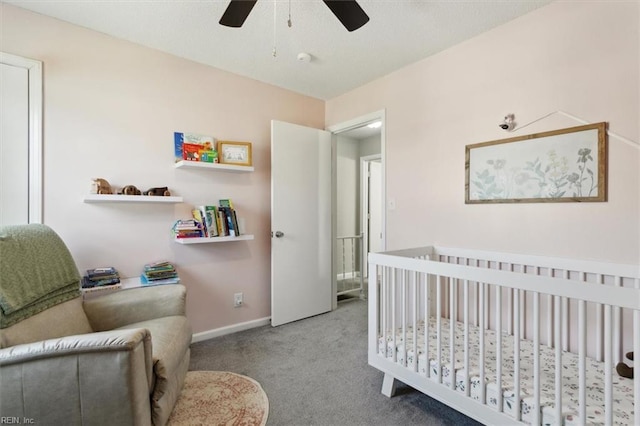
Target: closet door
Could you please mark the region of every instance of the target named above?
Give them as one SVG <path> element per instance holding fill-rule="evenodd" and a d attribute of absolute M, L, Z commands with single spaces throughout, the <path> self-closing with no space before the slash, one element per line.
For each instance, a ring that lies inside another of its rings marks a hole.
<path fill-rule="evenodd" d="M 42 222 L 42 161 L 41 156 L 42 124 L 42 66 L 41 62 L 0 52 L 0 225 L 35 223 Z"/>

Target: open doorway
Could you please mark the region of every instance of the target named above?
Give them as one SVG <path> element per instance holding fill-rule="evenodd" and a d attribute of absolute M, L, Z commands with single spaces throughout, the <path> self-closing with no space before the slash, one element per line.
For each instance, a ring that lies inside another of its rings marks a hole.
<path fill-rule="evenodd" d="M 334 247 L 334 280 L 335 308 L 338 300 L 357 297 L 365 298 L 367 285 L 366 277 L 368 252 L 384 250 L 384 110 L 328 129 L 334 134 L 335 172 L 334 183 L 334 233 L 336 237 Z"/>

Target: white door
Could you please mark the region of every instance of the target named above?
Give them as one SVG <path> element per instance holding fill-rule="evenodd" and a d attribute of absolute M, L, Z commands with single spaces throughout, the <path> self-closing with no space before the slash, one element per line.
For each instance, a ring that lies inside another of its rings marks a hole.
<path fill-rule="evenodd" d="M 29 133 L 29 98 L 28 69 L 0 63 L 0 134 L 0 225 L 15 225 L 29 223 Z"/>
<path fill-rule="evenodd" d="M 382 245 L 382 213 L 383 209 L 382 196 L 382 175 L 381 160 L 369 162 L 369 213 L 369 227 L 368 252 L 379 252 L 383 250 Z"/>
<path fill-rule="evenodd" d="M 332 284 L 331 163 L 331 133 L 325 131 L 273 120 L 271 127 L 271 226 L 272 233 L 271 254 L 271 324 L 276 326 L 330 311 L 332 306 Z"/>
<path fill-rule="evenodd" d="M 12 224 L 42 223 L 42 65 L 40 61 L 0 52 L 0 226 Z"/>

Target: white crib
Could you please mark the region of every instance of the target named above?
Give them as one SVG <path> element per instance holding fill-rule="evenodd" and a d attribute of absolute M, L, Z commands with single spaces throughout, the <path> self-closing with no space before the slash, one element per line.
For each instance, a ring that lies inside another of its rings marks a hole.
<path fill-rule="evenodd" d="M 527 423 L 537 425 L 604 424 L 640 425 L 640 413 L 633 408 L 640 406 L 640 380 L 621 379 L 614 368 L 630 350 L 636 354 L 632 365 L 640 372 L 640 265 L 626 265 L 437 247 L 431 247 L 369 254 L 369 364 L 385 373 L 382 392 L 392 397 L 397 379 L 485 424 Z"/>

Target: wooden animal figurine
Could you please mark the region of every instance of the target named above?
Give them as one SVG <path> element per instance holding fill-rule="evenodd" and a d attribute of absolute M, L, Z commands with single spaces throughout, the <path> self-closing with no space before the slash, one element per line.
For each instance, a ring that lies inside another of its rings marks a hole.
<path fill-rule="evenodd" d="M 171 194 L 167 187 L 154 187 L 144 192 L 144 195 L 157 196 L 170 196 Z"/>
<path fill-rule="evenodd" d="M 117 193 L 121 194 L 126 195 L 141 195 L 141 191 L 136 187 L 133 185 L 128 185 L 124 187 Z"/>
<path fill-rule="evenodd" d="M 616 370 L 621 377 L 630 378 L 630 379 L 634 379 L 634 368 L 629 366 L 622 362 L 621 362 L 616 365 Z M 626 358 L 632 361 L 634 360 L 634 352 L 628 352 L 625 356 L 627 357 Z"/>
<path fill-rule="evenodd" d="M 90 193 L 97 194 L 113 194 L 113 190 L 112 190 L 111 186 L 107 180 L 100 178 L 94 178 L 92 180 Z"/>

